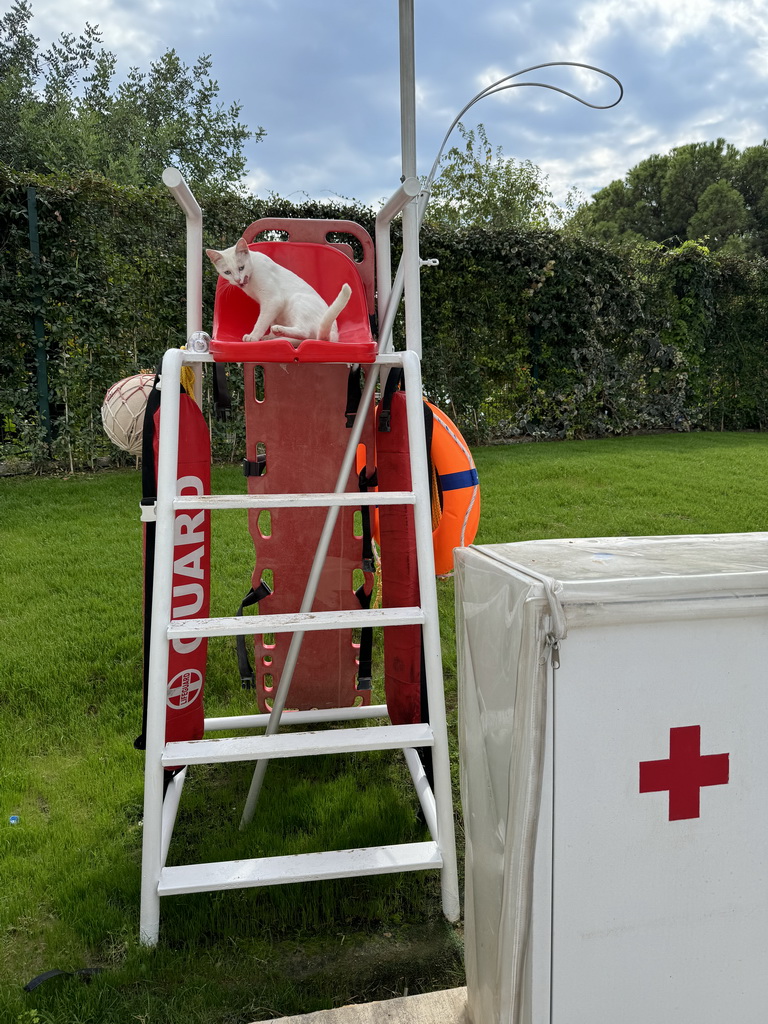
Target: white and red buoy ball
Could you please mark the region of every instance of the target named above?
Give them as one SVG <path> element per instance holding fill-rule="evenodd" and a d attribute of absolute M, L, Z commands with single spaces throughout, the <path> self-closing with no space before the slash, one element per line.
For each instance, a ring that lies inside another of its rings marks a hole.
<path fill-rule="evenodd" d="M 132 454 L 141 454 L 144 416 L 148 397 L 152 389 L 155 378 L 154 374 L 140 373 L 124 379 L 111 386 L 106 395 L 101 410 L 102 421 L 106 434 L 118 447 Z"/>

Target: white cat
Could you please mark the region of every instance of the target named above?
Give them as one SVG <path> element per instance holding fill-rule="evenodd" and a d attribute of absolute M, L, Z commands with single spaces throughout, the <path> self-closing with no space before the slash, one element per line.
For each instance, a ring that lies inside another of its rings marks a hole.
<path fill-rule="evenodd" d="M 241 288 L 260 305 L 258 318 L 251 332 L 242 337 L 245 342 L 284 337 L 297 341 L 305 339 L 338 340 L 336 318 L 346 305 L 351 295 L 351 287 L 345 283 L 336 299 L 329 307 L 316 290 L 296 274 L 278 264 L 265 254 L 251 250 L 243 237 L 234 246 L 222 251 L 207 249 L 206 252 L 220 275 L 229 282 Z"/>

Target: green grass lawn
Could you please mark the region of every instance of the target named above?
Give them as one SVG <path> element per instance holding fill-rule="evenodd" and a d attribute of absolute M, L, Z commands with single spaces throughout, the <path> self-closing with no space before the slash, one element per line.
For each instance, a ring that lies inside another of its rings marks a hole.
<path fill-rule="evenodd" d="M 67 478 L 17 478 L 0 481 L 0 580 L 3 592 L 0 668 L 0 869 L 0 1021 L 12 1024 L 204 1024 L 234 1024 L 462 983 L 460 931 L 442 921 L 437 877 L 415 874 L 168 898 L 161 903 L 161 943 L 150 951 L 137 944 L 143 757 L 131 746 L 140 726 L 141 632 L 141 530 L 138 516 L 139 480 L 136 471 Z M 552 537 L 757 531 L 768 528 L 768 434 L 695 434 L 482 448 L 475 452 L 483 492 L 479 543 Z M 272 765 L 252 829 L 236 830 L 250 775 L 248 765 L 210 766 L 190 771 L 171 856 L 199 860 L 418 839 L 423 836 L 400 757 L 387 752 Z M 249 585 L 254 555 L 243 512 L 226 512 L 214 518 L 212 614 L 232 614 Z M 250 711 L 252 698 L 241 690 L 231 639 L 211 642 L 207 713 Z M 451 580 L 439 582 L 449 722 L 455 734 L 456 683 Z M 23 984 L 48 968 L 74 970 L 88 965 L 105 968 L 89 985 L 76 978 L 57 978 L 26 995 Z M 214 470 L 214 489 L 222 493 L 245 490 L 238 468 Z"/>

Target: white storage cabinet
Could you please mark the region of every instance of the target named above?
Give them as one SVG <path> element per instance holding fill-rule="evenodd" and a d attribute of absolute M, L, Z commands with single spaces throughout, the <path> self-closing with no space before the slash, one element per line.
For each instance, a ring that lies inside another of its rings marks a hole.
<path fill-rule="evenodd" d="M 467 848 L 465 930 L 469 1010 L 472 1024 L 762 1024 L 768 1019 L 768 534 L 541 541 L 470 548 L 455 552 L 459 659 L 461 771 Z"/>

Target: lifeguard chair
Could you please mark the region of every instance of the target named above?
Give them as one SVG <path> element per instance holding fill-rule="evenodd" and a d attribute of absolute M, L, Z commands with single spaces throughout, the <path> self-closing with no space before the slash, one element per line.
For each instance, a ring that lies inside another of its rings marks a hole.
<path fill-rule="evenodd" d="M 352 286 L 351 300 L 338 319 L 340 341 L 241 341 L 253 325 L 255 305 L 237 290 L 220 282 L 209 349 L 197 352 L 196 285 L 189 287 L 188 351 L 173 349 L 164 355 L 157 455 L 157 497 L 146 512 L 156 531 L 145 732 L 146 764 L 140 939 L 148 945 L 158 942 L 160 896 L 359 875 L 430 869 L 441 870 L 444 914 L 452 921 L 460 916 L 449 761 L 443 687 L 419 351 L 391 351 L 391 328 L 403 278 L 396 278 L 391 294 L 388 246 L 383 245 L 378 290 L 383 327 L 376 342 L 370 329 L 374 306 L 373 246 L 368 235 L 353 222 L 265 221 L 253 223 L 244 233 L 247 241 L 305 278 L 330 302 L 345 282 Z M 430 837 L 427 841 L 359 849 L 166 867 L 166 859 L 187 765 L 251 760 L 256 767 L 243 814 L 243 825 L 251 820 L 269 759 L 384 749 L 403 749 Z M 245 370 L 247 495 L 210 495 L 180 482 L 180 414 L 195 416 L 177 387 L 183 363 L 243 362 Z M 251 594 L 259 603 L 259 615 L 210 618 L 203 603 L 195 615 L 174 618 L 174 544 L 179 538 L 178 517 L 206 529 L 210 512 L 247 507 L 257 555 Z M 200 649 L 210 636 L 256 636 L 254 674 L 261 714 L 203 720 L 203 731 L 170 739 L 167 730 L 170 655 L 174 650 Z M 377 628 L 389 631 L 420 629 L 425 699 L 419 720 L 394 721 L 387 705 L 371 705 L 369 683 L 362 675 L 353 631 Z M 369 608 L 354 591 L 370 594 L 371 566 L 360 568 L 360 540 L 355 509 L 398 509 L 413 534 L 409 602 L 403 606 Z M 402 370 L 410 480 L 400 489 L 359 490 L 360 467 L 373 464 L 373 401 L 381 370 Z M 187 214 L 189 253 L 201 252 L 199 208 L 177 171 L 163 176 Z M 418 180 L 410 177 L 378 216 L 380 231 L 419 194 Z M 279 733 L 287 707 L 291 726 L 337 721 L 347 727 L 317 731 Z M 360 366 L 366 379 L 358 400 L 348 401 L 349 368 Z M 288 241 L 259 241 L 265 230 L 286 232 Z M 223 730 L 248 730 L 249 735 L 215 737 Z M 338 236 L 350 235 L 359 257 Z M 419 752 L 430 751 L 427 772 Z M 388 724 L 368 725 L 370 718 L 381 718 Z M 356 569 L 365 582 L 354 587 Z"/>

